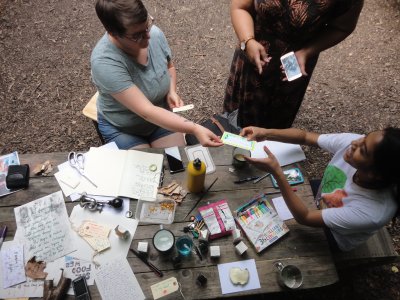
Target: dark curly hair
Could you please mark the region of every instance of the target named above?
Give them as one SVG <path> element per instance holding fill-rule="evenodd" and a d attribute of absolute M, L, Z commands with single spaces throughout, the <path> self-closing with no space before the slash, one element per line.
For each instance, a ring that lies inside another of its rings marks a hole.
<path fill-rule="evenodd" d="M 396 198 L 398 206 L 397 214 L 395 215 L 399 216 L 400 212 L 400 128 L 387 127 L 384 131 L 383 139 L 377 146 L 374 152 L 374 159 L 373 167 L 376 173 L 380 175 L 386 183 L 395 185 L 397 189 L 396 193 Z"/>
<path fill-rule="evenodd" d="M 129 26 L 146 22 L 148 17 L 148 13 L 146 8 L 141 0 L 97 0 L 95 6 L 96 12 L 98 17 L 109 34 L 122 37 L 124 34 L 125 36 L 126 31 Z"/>

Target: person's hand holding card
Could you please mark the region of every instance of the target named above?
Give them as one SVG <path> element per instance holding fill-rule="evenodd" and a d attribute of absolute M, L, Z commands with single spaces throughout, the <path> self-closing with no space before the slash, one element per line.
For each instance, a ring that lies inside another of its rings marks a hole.
<path fill-rule="evenodd" d="M 229 145 L 251 151 L 255 149 L 256 142 L 254 141 L 248 141 L 246 137 L 242 137 L 242 136 L 231 133 L 225 131 L 222 136 L 221 139 L 223 143 Z"/>

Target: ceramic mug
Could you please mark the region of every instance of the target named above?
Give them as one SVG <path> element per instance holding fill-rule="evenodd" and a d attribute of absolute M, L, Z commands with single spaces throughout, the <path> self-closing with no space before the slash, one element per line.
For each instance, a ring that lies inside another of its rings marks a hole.
<path fill-rule="evenodd" d="M 233 149 L 232 160 L 232 165 L 236 168 L 242 168 L 246 166 L 247 164 L 247 162 L 244 157 L 245 156 L 251 157 L 251 152 L 248 150 L 236 147 Z"/>
<path fill-rule="evenodd" d="M 171 231 L 166 229 L 161 229 L 156 232 L 153 237 L 153 245 L 157 251 L 158 250 L 161 253 L 166 254 L 170 252 L 173 248 L 175 241 L 175 237 Z"/>
<path fill-rule="evenodd" d="M 279 281 L 281 285 L 287 288 L 292 289 L 296 289 L 300 287 L 302 285 L 303 281 L 303 277 L 300 269 L 297 267 L 293 265 L 286 265 L 286 267 L 283 263 L 279 262 L 277 262 L 273 265 L 278 269 L 279 273 Z"/>
<path fill-rule="evenodd" d="M 176 247 L 180 255 L 185 256 L 187 256 L 191 254 L 193 246 L 193 240 L 189 236 L 185 235 L 180 237 L 176 240 Z"/>

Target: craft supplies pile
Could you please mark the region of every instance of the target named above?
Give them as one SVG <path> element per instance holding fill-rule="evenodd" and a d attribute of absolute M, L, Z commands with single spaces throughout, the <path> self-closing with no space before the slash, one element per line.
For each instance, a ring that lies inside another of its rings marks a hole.
<path fill-rule="evenodd" d="M 163 261 L 177 270 L 184 261 L 210 259 L 217 263 L 224 251 L 218 241 L 221 237 L 232 236 L 232 248 L 237 255 L 237 261 L 218 265 L 222 294 L 261 288 L 254 259 L 243 260 L 249 246 L 260 252 L 286 234 L 289 230 L 280 216 L 280 204 L 273 203 L 267 194 L 247 196 L 240 207 L 230 207 L 228 199 L 216 199 L 207 203 L 200 202 L 218 179 L 214 173 L 216 168 L 209 150 L 199 145 L 185 147 L 188 163 L 184 175 L 170 174 L 173 179 L 168 182 L 164 179 L 164 166 L 165 158 L 163 154 L 131 150 L 119 150 L 114 142 L 97 148 L 92 148 L 86 153 L 71 152 L 65 157 L 66 161 L 58 166 L 54 175 L 60 187 L 59 191 L 31 201 L 14 209 L 17 228 L 14 239 L 1 244 L 0 298 L 35 297 L 47 298 L 49 294 L 63 292 L 70 295 L 90 297 L 89 288 L 95 283 L 102 299 L 145 299 L 143 282 L 139 283 L 132 268 L 127 259 L 128 253 L 138 258 L 144 269 L 158 277 L 165 277 L 161 267 L 149 261 L 152 254 L 163 257 Z M 154 281 L 148 286 L 154 299 L 173 293 L 179 293 L 184 297 L 181 284 L 175 276 Z M 246 149 L 256 158 L 262 143 L 250 142 L 239 136 L 225 133 L 222 140 L 228 147 Z M 275 151 L 284 164 L 305 159 L 300 147 L 293 151 L 292 145 L 281 145 L 275 144 L 284 150 Z M 136 233 L 145 227 L 138 224 L 155 224 L 160 230 L 155 230 L 152 240 L 142 238 Z M 207 274 L 198 273 L 193 280 L 200 288 L 207 286 Z M 20 164 L 17 152 L 1 157 L 2 162 L 6 159 L 16 165 Z M 181 205 L 189 191 L 195 196 L 188 205 Z M 72 201 L 72 211 L 68 216 L 66 198 Z M 179 209 L 181 216 L 186 215 L 185 220 L 176 220 L 176 213 Z M 174 221 L 184 225 L 177 229 L 171 225 Z M 250 180 L 259 179 L 256 183 L 269 176 L 266 174 Z M 182 160 L 178 149 L 176 159 Z M 6 227 L 0 237 L 4 240 Z M 15 192 L 7 189 L 4 193 Z M 292 154 L 288 158 L 285 151 Z M 241 182 L 249 181 L 236 178 Z"/>

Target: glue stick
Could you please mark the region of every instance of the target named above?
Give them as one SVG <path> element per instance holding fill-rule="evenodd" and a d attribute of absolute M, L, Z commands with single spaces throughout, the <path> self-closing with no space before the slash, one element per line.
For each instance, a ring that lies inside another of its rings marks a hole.
<path fill-rule="evenodd" d="M 201 159 L 196 158 L 194 161 L 190 161 L 187 168 L 187 187 L 189 192 L 196 193 L 201 192 L 204 188 L 205 177 L 206 169 L 205 163 L 200 160 Z"/>

